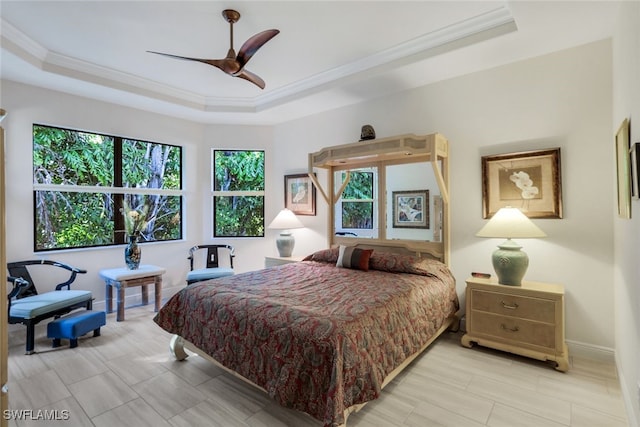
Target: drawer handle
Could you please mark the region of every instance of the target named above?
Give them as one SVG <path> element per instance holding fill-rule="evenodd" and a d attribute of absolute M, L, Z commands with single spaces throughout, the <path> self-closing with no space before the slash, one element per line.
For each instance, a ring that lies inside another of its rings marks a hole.
<path fill-rule="evenodd" d="M 517 303 L 509 304 L 504 301 L 501 301 L 503 308 L 514 310 L 518 308 L 519 306 Z"/>
<path fill-rule="evenodd" d="M 517 332 L 519 331 L 519 327 L 517 326 L 515 326 L 511 328 L 507 327 L 505 324 L 501 324 L 501 329 L 508 332 Z"/>

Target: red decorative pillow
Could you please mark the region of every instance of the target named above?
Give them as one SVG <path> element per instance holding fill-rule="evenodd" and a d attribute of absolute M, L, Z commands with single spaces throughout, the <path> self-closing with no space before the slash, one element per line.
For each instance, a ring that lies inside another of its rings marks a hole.
<path fill-rule="evenodd" d="M 369 271 L 369 260 L 373 252 L 373 249 L 362 249 L 341 245 L 339 249 L 339 255 L 336 264 L 337 267 L 341 267 L 361 270 L 365 271 Z"/>

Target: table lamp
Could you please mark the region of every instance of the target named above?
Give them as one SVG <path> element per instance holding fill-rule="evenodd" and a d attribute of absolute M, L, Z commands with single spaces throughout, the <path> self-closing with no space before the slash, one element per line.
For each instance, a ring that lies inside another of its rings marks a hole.
<path fill-rule="evenodd" d="M 546 237 L 545 233 L 517 208 L 507 207 L 498 210 L 485 226 L 475 235 L 479 237 L 498 238 L 506 238 L 507 240 L 498 246 L 498 250 L 493 253 L 492 258 L 493 267 L 498 277 L 498 283 L 505 285 L 520 286 L 523 277 L 527 269 L 529 262 L 527 254 L 519 249 L 522 247 L 515 242 L 511 238 L 527 238 Z"/>
<path fill-rule="evenodd" d="M 279 254 L 282 257 L 291 257 L 293 249 L 295 244 L 295 240 L 290 230 L 296 228 L 303 228 L 304 225 L 291 210 L 284 208 L 286 209 L 281 210 L 268 227 L 270 229 L 283 229 L 276 241 Z"/>

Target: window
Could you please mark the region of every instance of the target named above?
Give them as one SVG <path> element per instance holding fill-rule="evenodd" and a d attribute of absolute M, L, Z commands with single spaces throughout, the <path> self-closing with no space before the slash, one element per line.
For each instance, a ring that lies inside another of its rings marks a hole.
<path fill-rule="evenodd" d="M 140 234 L 140 242 L 182 239 L 181 209 L 182 203 L 181 162 L 182 156 L 181 147 L 170 145 L 33 124 L 34 215 L 34 251 L 41 251 L 85 247 L 117 245 L 125 242 L 124 218 L 121 213 L 124 202 L 131 208 L 146 213 L 146 225 Z"/>
<path fill-rule="evenodd" d="M 264 237 L 264 188 L 264 151 L 240 150 L 213 150 L 213 170 L 212 189 L 213 211 L 213 237 Z"/>
<path fill-rule="evenodd" d="M 336 210 L 335 214 L 336 220 L 335 228 L 338 234 L 349 236 L 370 237 L 376 237 L 377 221 L 376 196 L 376 187 L 375 189 L 376 175 L 375 170 L 371 169 L 349 170 L 349 181 L 343 191 L 338 203 L 336 205 Z M 336 172 L 336 192 L 341 187 L 347 176 L 347 171 Z"/>

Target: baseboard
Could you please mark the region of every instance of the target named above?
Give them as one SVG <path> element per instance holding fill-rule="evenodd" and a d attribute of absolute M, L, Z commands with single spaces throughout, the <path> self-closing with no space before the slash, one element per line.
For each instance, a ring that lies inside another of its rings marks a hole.
<path fill-rule="evenodd" d="M 620 367 L 622 366 L 616 355 L 616 365 L 618 373 L 618 377 L 620 380 L 621 391 L 626 410 L 629 426 L 640 426 L 639 414 L 634 413 L 634 400 L 638 398 L 636 390 L 637 384 L 629 384 L 628 379 L 632 377 L 632 376 L 627 377 Z"/>
<path fill-rule="evenodd" d="M 566 341 L 568 347 L 570 356 L 576 356 L 615 363 L 615 351 L 611 348 L 569 340 Z"/>
<path fill-rule="evenodd" d="M 125 297 L 125 307 L 137 306 L 142 304 L 142 295 L 138 287 L 137 292 L 135 288 L 128 288 Z M 173 287 L 162 288 L 162 302 L 163 304 L 177 292 L 184 288 L 184 286 L 175 286 Z M 106 303 L 104 299 L 102 300 L 93 300 L 93 310 L 104 311 L 106 307 Z M 153 289 L 151 289 L 149 293 L 149 303 L 153 305 Z M 115 294 L 112 306 L 113 310 L 116 311 L 116 307 Z"/>

